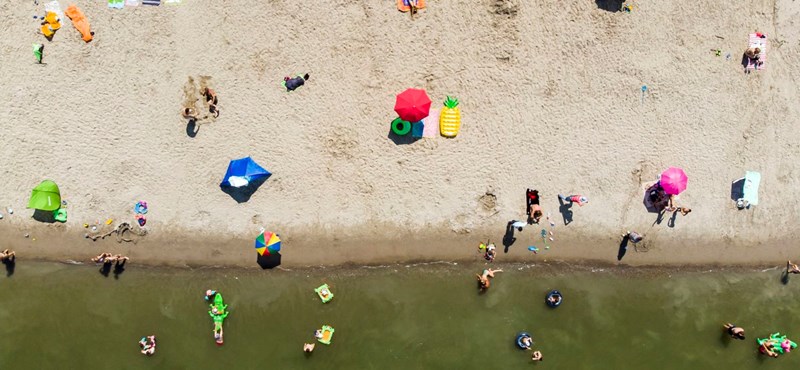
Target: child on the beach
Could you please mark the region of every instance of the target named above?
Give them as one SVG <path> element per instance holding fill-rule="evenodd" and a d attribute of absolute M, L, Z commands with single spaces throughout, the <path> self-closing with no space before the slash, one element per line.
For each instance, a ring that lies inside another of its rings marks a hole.
<path fill-rule="evenodd" d="M 558 195 L 559 199 L 566 202 L 567 201 L 572 203 L 576 203 L 580 206 L 582 206 L 587 203 L 588 203 L 588 199 L 584 196 L 580 195 L 572 195 L 566 196 L 559 194 Z"/>

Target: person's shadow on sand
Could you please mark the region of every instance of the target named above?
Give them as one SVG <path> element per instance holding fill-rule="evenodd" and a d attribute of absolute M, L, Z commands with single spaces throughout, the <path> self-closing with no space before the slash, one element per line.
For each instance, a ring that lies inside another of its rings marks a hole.
<path fill-rule="evenodd" d="M 12 259 L 7 260 L 3 260 L 2 262 L 5 266 L 7 277 L 9 277 L 13 275 L 15 270 L 15 266 L 16 262 L 15 261 L 15 257 L 10 258 Z"/>
<path fill-rule="evenodd" d="M 572 204 L 571 202 L 565 203 L 566 202 L 559 197 L 558 199 L 560 204 L 559 211 L 563 217 L 563 221 L 565 226 L 572 222 L 573 220 L 573 211 L 571 210 Z"/>
<path fill-rule="evenodd" d="M 114 266 L 113 271 L 114 277 L 115 279 L 119 279 L 119 275 L 121 275 L 125 270 L 125 265 L 127 261 L 123 261 L 121 262 L 117 262 Z"/>
<path fill-rule="evenodd" d="M 618 262 L 619 260 L 620 262 L 625 255 L 627 251 L 628 244 L 630 239 L 628 235 L 626 235 L 622 240 L 619 246 L 617 258 Z"/>
<path fill-rule="evenodd" d="M 508 222 L 502 241 L 504 247 L 504 253 L 508 253 L 510 246 L 513 245 L 517 238 L 514 235 L 514 229 L 513 224 L 515 221 L 513 220 Z"/>
<path fill-rule="evenodd" d="M 675 223 L 678 213 L 678 211 L 674 211 L 671 217 L 668 221 L 667 226 L 671 228 L 673 228 L 675 227 Z"/>
<path fill-rule="evenodd" d="M 199 125 L 197 125 L 196 120 L 192 119 L 190 119 L 187 124 L 186 129 L 186 134 L 191 138 L 197 137 L 196 136 L 199 131 Z"/>

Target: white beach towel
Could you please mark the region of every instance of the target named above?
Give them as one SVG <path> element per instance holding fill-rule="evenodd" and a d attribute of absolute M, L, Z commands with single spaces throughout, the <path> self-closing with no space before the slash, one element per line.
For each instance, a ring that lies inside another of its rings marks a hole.
<path fill-rule="evenodd" d="M 56 13 L 57 17 L 59 18 L 61 22 L 65 22 L 67 18 L 65 16 L 62 10 L 61 9 L 59 2 L 56 0 L 54 0 L 49 3 L 46 3 L 44 6 L 46 12 L 51 12 Z"/>
<path fill-rule="evenodd" d="M 111 8 L 119 9 L 123 9 L 125 4 L 124 5 L 124 0 L 108 0 L 108 7 Z"/>
<path fill-rule="evenodd" d="M 181 0 L 164 0 L 164 2 L 165 4 L 176 5 L 181 3 Z"/>
<path fill-rule="evenodd" d="M 144 5 L 148 5 L 155 6 L 161 5 L 161 0 L 142 0 L 142 4 Z"/>
<path fill-rule="evenodd" d="M 136 6 L 140 5 L 140 0 L 126 0 L 125 5 L 128 6 Z"/>

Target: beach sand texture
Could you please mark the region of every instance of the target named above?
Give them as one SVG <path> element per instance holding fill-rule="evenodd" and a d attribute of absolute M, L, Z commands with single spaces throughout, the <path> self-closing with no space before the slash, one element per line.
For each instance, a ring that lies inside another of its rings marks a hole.
<path fill-rule="evenodd" d="M 588 259 L 615 262 L 620 231 L 632 228 L 646 234 L 649 252 L 627 256 L 625 263 L 765 263 L 800 257 L 791 254 L 798 238 L 800 75 L 800 3 L 789 0 L 741 2 L 635 2 L 632 14 L 601 10 L 595 1 L 558 2 L 497 0 L 432 2 L 412 20 L 387 1 L 322 2 L 316 1 L 185 0 L 181 5 L 108 9 L 104 1 L 77 1 L 97 34 L 87 45 L 68 20 L 48 43 L 31 15 L 43 13 L 43 5 L 1 3 L 0 101 L 6 102 L 0 113 L 0 196 L 2 241 L 21 255 L 53 259 L 86 258 L 106 248 L 130 254 L 134 261 L 253 266 L 252 240 L 262 226 L 284 236 L 284 265 L 359 263 L 412 260 L 474 258 L 478 241 L 490 238 L 499 243 L 508 220 L 523 218 L 525 188 L 540 189 L 544 211 L 558 220 L 552 250 L 535 257 L 524 249 L 540 240 L 535 226 L 523 231 L 505 259 Z M 393 140 L 389 135 L 395 95 L 408 87 L 425 88 L 437 108 L 448 94 L 460 98 L 463 127 L 456 139 Z M 659 225 L 643 205 L 644 188 L 670 165 L 684 168 L 690 183 L 678 202 L 694 210 L 668 227 L 669 215 Z M 84 222 L 132 220 L 132 207 L 138 199 L 149 202 L 148 237 L 137 245 L 82 239 Z M 239 203 L 218 188 L 229 160 L 250 155 L 273 174 L 246 203 Z M 68 224 L 44 224 L 30 219 L 25 207 L 31 189 L 44 179 L 54 179 L 68 203 Z M 193 138 L 178 110 L 187 99 L 198 98 L 200 83 L 213 87 L 219 95 L 220 118 L 204 120 Z M 747 170 L 761 171 L 761 204 L 749 210 L 736 211 L 730 184 Z M 751 32 L 769 35 L 769 69 L 745 75 L 740 61 Z M 591 200 L 585 207 L 572 207 L 574 221 L 564 227 L 556 194 L 581 193 Z M 289 94 L 280 86 L 284 76 L 310 72 L 308 84 Z M 44 65 L 36 64 L 29 44 L 44 43 Z M 41 235 L 36 242 L 22 234 Z"/>

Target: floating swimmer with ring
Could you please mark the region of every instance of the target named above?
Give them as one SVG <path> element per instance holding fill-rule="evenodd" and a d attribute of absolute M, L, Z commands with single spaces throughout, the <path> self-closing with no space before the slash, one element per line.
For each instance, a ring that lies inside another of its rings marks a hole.
<path fill-rule="evenodd" d="M 533 344 L 532 336 L 528 333 L 526 332 L 520 332 L 517 336 L 515 340 L 515 342 L 518 347 L 518 348 L 523 349 L 529 350 Z"/>
<path fill-rule="evenodd" d="M 563 297 L 561 293 L 557 290 L 554 290 L 547 294 L 545 302 L 549 307 L 554 308 L 558 307 L 563 301 Z"/>

